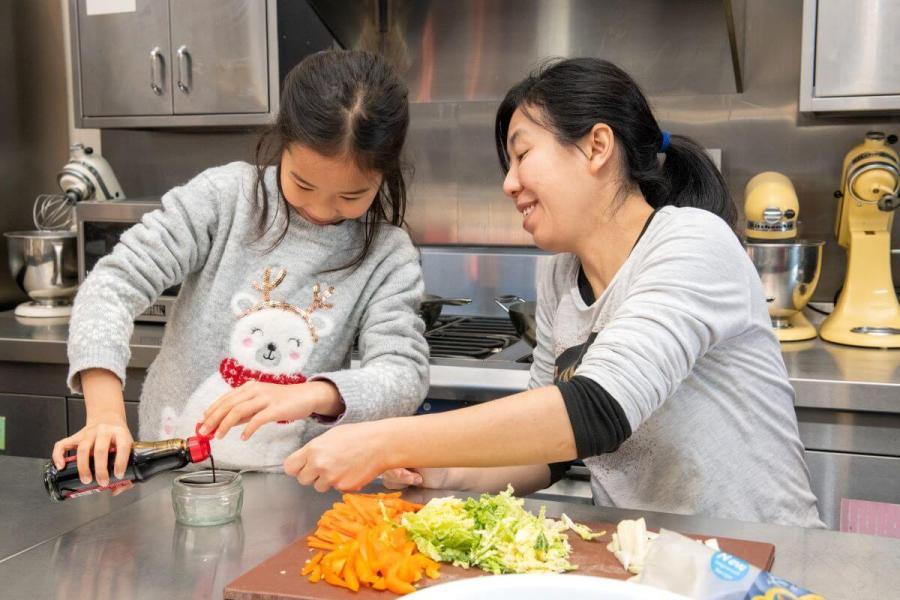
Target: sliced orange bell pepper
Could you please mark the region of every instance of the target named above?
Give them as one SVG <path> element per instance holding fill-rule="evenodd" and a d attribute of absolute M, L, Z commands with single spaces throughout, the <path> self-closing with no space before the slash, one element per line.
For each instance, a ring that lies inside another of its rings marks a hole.
<path fill-rule="evenodd" d="M 309 581 L 313 583 L 317 583 L 321 580 L 322 574 L 322 570 L 320 565 L 316 565 L 313 569 L 309 575 Z"/>
<path fill-rule="evenodd" d="M 310 559 L 309 559 L 304 567 L 301 571 L 301 575 L 307 575 L 312 572 L 313 568 L 320 562 L 324 555 L 324 552 L 318 552 Z"/>
<path fill-rule="evenodd" d="M 439 564 L 420 553 L 399 522 L 403 513 L 420 509 L 419 505 L 402 500 L 399 493 L 385 494 L 347 494 L 319 519 L 315 534 L 307 538 L 308 546 L 320 550 L 308 561 L 301 571 L 313 583 L 323 580 L 330 584 L 356 591 L 365 586 L 378 590 L 387 589 L 398 594 L 406 594 L 415 591 L 414 583 L 426 576 L 433 578 L 439 577 Z"/>

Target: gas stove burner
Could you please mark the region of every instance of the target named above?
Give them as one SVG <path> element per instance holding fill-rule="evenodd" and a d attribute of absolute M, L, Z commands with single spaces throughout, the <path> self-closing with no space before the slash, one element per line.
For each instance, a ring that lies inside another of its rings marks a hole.
<path fill-rule="evenodd" d="M 426 333 L 426 337 L 433 333 L 449 331 L 454 333 L 461 332 L 468 334 L 496 334 L 518 338 L 515 329 L 509 318 L 503 317 L 469 316 L 442 316 L 438 320 L 436 325 Z"/>
<path fill-rule="evenodd" d="M 470 317 L 448 316 L 439 319 L 438 324 L 425 334 L 432 357 L 445 358 L 463 358 L 484 359 L 503 350 L 519 340 L 512 323 L 508 319 L 495 317 Z"/>

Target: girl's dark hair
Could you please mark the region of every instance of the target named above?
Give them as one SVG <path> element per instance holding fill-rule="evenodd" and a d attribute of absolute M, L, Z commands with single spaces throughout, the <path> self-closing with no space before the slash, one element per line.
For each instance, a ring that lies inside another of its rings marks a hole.
<path fill-rule="evenodd" d="M 594 125 L 603 122 L 611 128 L 624 154 L 624 168 L 627 181 L 632 185 L 637 185 L 649 204 L 655 208 L 667 205 L 696 207 L 707 210 L 719 216 L 734 228 L 737 217 L 737 211 L 721 174 L 703 149 L 691 139 L 678 135 L 671 135 L 662 166 L 657 159 L 663 140 L 662 132 L 640 88 L 629 75 L 610 62 L 594 58 L 575 58 L 548 62 L 510 90 L 498 108 L 495 123 L 496 148 L 503 171 L 509 170 L 507 138 L 510 121 L 516 108 L 522 108 L 526 116 L 554 133 L 562 144 L 574 144 L 590 132 Z"/>
<path fill-rule="evenodd" d="M 275 164 L 279 165 L 282 154 L 289 144 L 296 143 L 325 156 L 333 157 L 346 155 L 362 170 L 372 170 L 382 174 L 383 181 L 373 203 L 364 217 L 365 235 L 363 248 L 350 262 L 329 271 L 355 267 L 364 259 L 382 223 L 400 226 L 404 224 L 407 194 L 401 155 L 409 123 L 408 91 L 402 80 L 384 59 L 369 51 L 322 51 L 308 56 L 290 70 L 284 81 L 277 121 L 263 132 L 256 146 L 256 198 L 260 206 L 257 242 L 274 226 L 279 219 L 269 218 L 269 195 L 263 182 L 266 167 Z M 282 231 L 271 245 L 270 250 L 279 244 L 287 234 L 289 221 L 286 217 Z M 291 210 L 283 196 L 274 215 L 282 209 Z"/>

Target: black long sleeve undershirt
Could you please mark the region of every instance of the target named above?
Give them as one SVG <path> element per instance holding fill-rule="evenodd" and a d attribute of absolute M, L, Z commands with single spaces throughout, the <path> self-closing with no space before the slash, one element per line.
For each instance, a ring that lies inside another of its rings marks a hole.
<path fill-rule="evenodd" d="M 587 377 L 575 376 L 570 381 L 556 384 L 563 397 L 574 435 L 577 455 L 580 459 L 615 451 L 631 434 L 631 428 L 626 416 L 618 402 L 601 386 Z M 549 464 L 552 484 L 561 479 L 574 461 Z"/>

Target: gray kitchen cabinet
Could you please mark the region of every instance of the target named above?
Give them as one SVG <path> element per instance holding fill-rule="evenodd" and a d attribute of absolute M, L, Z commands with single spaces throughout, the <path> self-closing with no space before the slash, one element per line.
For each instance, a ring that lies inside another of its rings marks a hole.
<path fill-rule="evenodd" d="M 66 383 L 69 366 L 62 364 L 0 361 L 0 417 L 5 417 L 5 450 L 0 450 L 0 454 L 26 456 L 47 457 L 56 441 L 76 432 L 85 425 L 85 406 L 83 397 L 65 397 L 71 393 Z M 126 414 L 133 436 L 137 433 L 139 399 L 146 373 L 144 368 L 129 368 L 126 372 L 126 384 L 123 392 Z"/>
<path fill-rule="evenodd" d="M 75 121 L 77 127 L 139 127 L 260 125 L 270 122 L 277 110 L 279 82 L 277 37 L 276 0 L 136 0 L 133 11 L 98 14 L 91 0 L 70 0 L 70 19 Z"/>
<path fill-rule="evenodd" d="M 804 407 L 796 408 L 800 438 L 805 449 L 812 489 L 818 500 L 820 516 L 830 528 L 837 529 L 840 525 L 841 501 L 847 499 L 900 504 L 900 414 L 835 410 Z"/>
<path fill-rule="evenodd" d="M 897 27 L 900 22 L 900 3 L 895 0 L 804 0 L 801 63 L 800 109 L 805 112 L 852 112 L 859 111 L 900 112 L 900 39 L 897 35 Z"/>
<path fill-rule="evenodd" d="M 155 0 L 136 0 L 136 12 L 98 15 L 87 15 L 87 0 L 79 0 L 77 21 L 79 32 L 78 62 L 81 66 L 80 83 L 82 114 L 86 117 L 141 115 L 172 115 L 172 94 L 170 78 L 169 4 Z"/>
<path fill-rule="evenodd" d="M 818 507 L 821 518 L 829 528 L 840 529 L 841 503 L 842 499 L 863 500 L 893 504 L 900 504 L 900 457 L 867 455 L 807 450 L 805 456 L 810 475 L 811 488 L 818 500 Z"/>
<path fill-rule="evenodd" d="M 55 442 L 66 436 L 66 402 L 64 397 L 10 394 L 0 394 L 0 415 L 4 420 L 4 438 L 0 454 L 44 458 L 49 457 Z"/>
<path fill-rule="evenodd" d="M 70 397 L 66 399 L 66 405 L 68 425 L 68 435 L 71 435 L 78 431 L 85 426 L 86 420 L 86 408 L 84 399 L 79 397 Z M 136 440 L 138 433 L 138 416 L 139 402 L 125 400 L 125 407 L 126 417 L 131 434 Z"/>
<path fill-rule="evenodd" d="M 256 0 L 170 0 L 173 61 L 174 99 L 174 113 L 179 114 L 212 113 L 265 113 L 269 109 L 267 58 L 266 7 L 264 2 Z"/>

